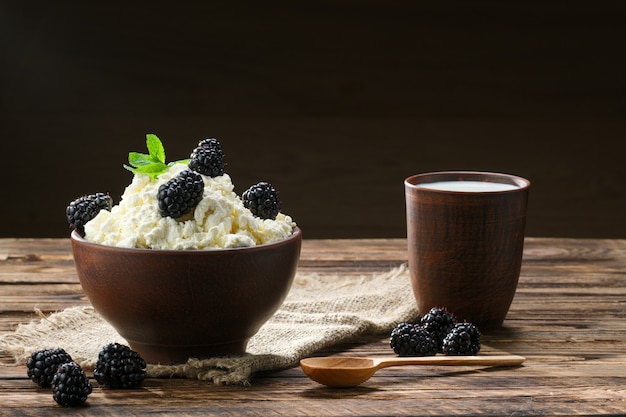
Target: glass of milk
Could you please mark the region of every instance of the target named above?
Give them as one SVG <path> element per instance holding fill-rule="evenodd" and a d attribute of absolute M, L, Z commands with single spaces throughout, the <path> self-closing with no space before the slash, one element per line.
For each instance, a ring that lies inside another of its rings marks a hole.
<path fill-rule="evenodd" d="M 516 290 L 521 267 L 528 197 L 530 182 L 523 178 L 509 174 L 469 171 L 448 171 L 419 174 L 405 179 L 408 257 L 413 289 L 420 314 L 425 314 L 431 307 L 445 307 L 460 319 L 473 323 L 482 331 L 501 327 L 507 314 Z"/>

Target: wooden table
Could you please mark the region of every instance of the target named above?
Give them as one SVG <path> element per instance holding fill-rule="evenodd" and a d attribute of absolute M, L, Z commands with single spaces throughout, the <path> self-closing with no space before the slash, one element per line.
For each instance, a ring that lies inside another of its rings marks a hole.
<path fill-rule="evenodd" d="M 626 415 L 626 240 L 527 238 L 519 287 L 504 328 L 483 336 L 483 354 L 507 352 L 525 356 L 527 360 L 523 367 L 496 369 L 409 367 L 383 369 L 364 385 L 349 389 L 330 389 L 311 381 L 297 368 L 255 376 L 249 386 L 215 386 L 197 380 L 177 379 L 147 379 L 141 389 L 126 391 L 101 390 L 95 382 L 87 407 L 69 411 L 82 415 L 140 415 L 150 413 L 161 415 L 258 415 L 267 416 L 330 415 L 516 415 Z M 10 332 L 20 323 L 25 323 L 36 317 L 34 309 L 51 312 L 71 306 L 88 304 L 76 277 L 68 239 L 0 239 L 0 333 Z M 304 240 L 300 266 L 302 270 L 329 273 L 339 271 L 350 274 L 365 274 L 389 269 L 406 261 L 405 241 L 401 239 L 376 240 Z M 56 405 L 48 390 L 38 388 L 26 378 L 25 366 L 9 366 L 12 359 L 0 353 L 0 415 L 66 415 L 68 411 Z M 344 355 L 391 355 L 387 338 L 373 338 L 338 347 L 322 353 Z"/>

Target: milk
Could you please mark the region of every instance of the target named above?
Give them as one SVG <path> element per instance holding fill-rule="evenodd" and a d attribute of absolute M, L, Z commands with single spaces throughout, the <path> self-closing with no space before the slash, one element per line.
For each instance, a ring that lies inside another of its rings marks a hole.
<path fill-rule="evenodd" d="M 424 188 L 443 191 L 468 192 L 496 192 L 514 190 L 519 188 L 517 185 L 501 183 L 478 181 L 437 181 L 439 182 L 421 183 L 415 185 L 421 188 Z"/>

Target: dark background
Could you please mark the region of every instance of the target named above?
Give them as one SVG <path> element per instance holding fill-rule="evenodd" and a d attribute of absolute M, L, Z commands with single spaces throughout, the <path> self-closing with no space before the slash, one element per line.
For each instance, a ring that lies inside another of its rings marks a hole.
<path fill-rule="evenodd" d="M 527 177 L 532 183 L 527 235 L 626 238 L 626 162 L 622 144 L 626 136 L 626 17 L 622 1 L 478 1 L 381 1 L 197 2 L 73 2 L 0 0 L 0 137 L 4 178 L 0 207 L 1 237 L 65 237 L 68 231 L 64 213 L 67 203 L 82 194 L 108 190 L 117 202 L 132 175 L 122 168 L 129 150 L 145 152 L 145 133 L 155 133 L 163 140 L 169 160 L 186 158 L 199 139 L 217 136 L 225 149 L 228 170 L 239 193 L 258 180 L 270 180 L 282 195 L 284 212 L 292 215 L 308 237 L 405 237 L 403 179 L 412 174 L 435 170 L 464 169 L 505 172 Z"/>

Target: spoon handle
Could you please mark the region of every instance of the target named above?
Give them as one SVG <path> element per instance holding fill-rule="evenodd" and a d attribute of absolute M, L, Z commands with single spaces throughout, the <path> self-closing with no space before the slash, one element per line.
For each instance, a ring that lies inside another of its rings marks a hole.
<path fill-rule="evenodd" d="M 376 369 L 394 366 L 409 365 L 427 365 L 446 366 L 450 365 L 465 366 L 513 366 L 518 365 L 524 362 L 525 358 L 521 356 L 513 355 L 485 355 L 483 356 L 437 356 L 415 357 L 373 358 Z"/>

